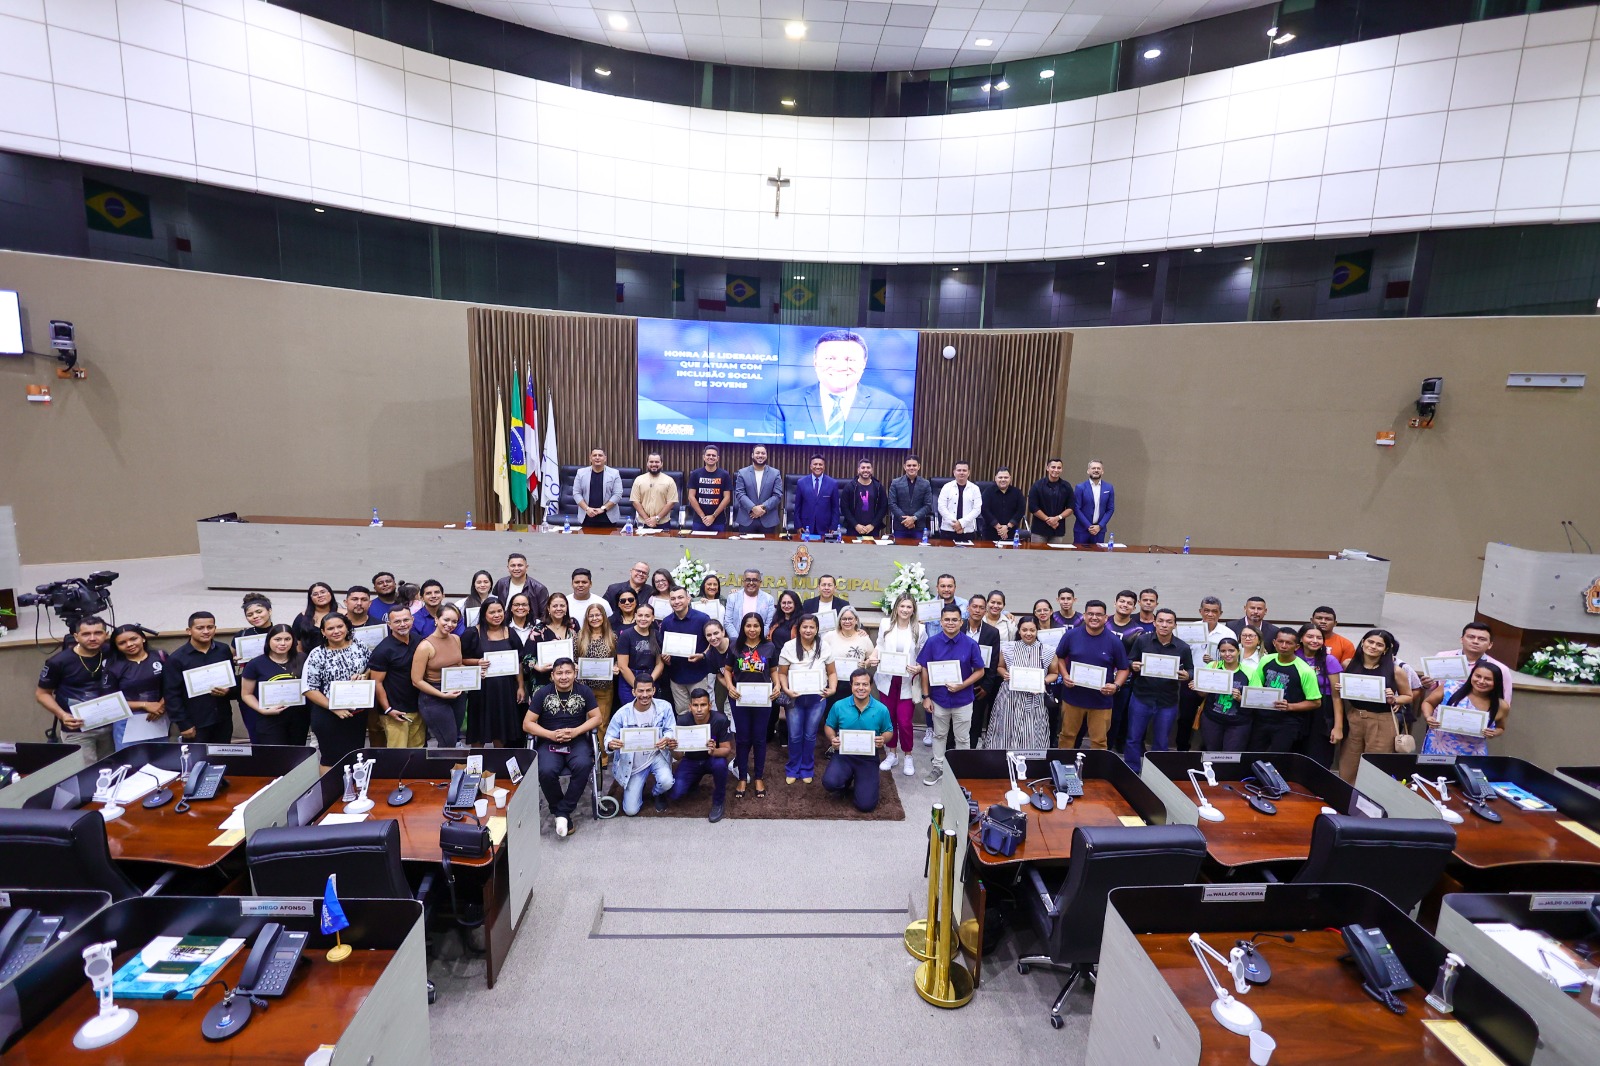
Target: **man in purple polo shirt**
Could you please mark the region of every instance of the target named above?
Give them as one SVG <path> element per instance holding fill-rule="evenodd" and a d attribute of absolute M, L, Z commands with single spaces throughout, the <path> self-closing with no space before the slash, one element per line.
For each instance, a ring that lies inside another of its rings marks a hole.
<path fill-rule="evenodd" d="M 1122 640 L 1106 629 L 1107 613 L 1103 600 L 1090 600 L 1084 606 L 1082 624 L 1068 631 L 1059 642 L 1052 670 L 1059 673 L 1066 693 L 1062 708 L 1062 724 L 1057 746 L 1064 748 L 1073 746 L 1080 727 L 1087 721 L 1090 748 L 1107 749 L 1113 695 L 1126 683 L 1130 667 L 1128 656 Z M 1104 683 L 1097 687 L 1076 684 L 1072 678 L 1072 667 L 1075 663 L 1104 668 Z"/>
<path fill-rule="evenodd" d="M 926 673 L 923 704 L 934 722 L 933 766 L 924 780 L 925 785 L 935 785 L 943 775 L 944 751 L 953 731 L 953 743 L 957 748 L 968 749 L 973 711 L 973 686 L 984 676 L 985 670 L 979 644 L 962 631 L 963 623 L 961 607 L 951 602 L 943 608 L 940 617 L 940 630 L 927 639 L 917 657 L 918 664 Z M 961 680 L 953 684 L 933 684 L 931 663 L 954 662 Z"/>

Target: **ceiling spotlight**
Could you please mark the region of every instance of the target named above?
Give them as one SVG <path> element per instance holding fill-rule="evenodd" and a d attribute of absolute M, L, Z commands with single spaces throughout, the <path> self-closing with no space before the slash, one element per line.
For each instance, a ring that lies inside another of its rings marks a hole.
<path fill-rule="evenodd" d="M 1251 256 L 1244 256 L 1244 261 L 1250 261 L 1254 258 Z"/>
<path fill-rule="evenodd" d="M 994 43 L 992 39 L 988 38 L 978 38 L 973 41 L 975 47 L 984 48 L 992 47 Z"/>
<path fill-rule="evenodd" d="M 596 75 L 603 77 L 609 77 L 612 72 L 609 68 L 597 66 L 598 67 L 593 68 Z"/>
<path fill-rule="evenodd" d="M 1151 48 L 1143 52 L 1143 58 L 1147 60 L 1153 60 L 1159 57 L 1162 53 L 1161 49 L 1157 48 Z"/>
<path fill-rule="evenodd" d="M 1285 33 L 1273 39 L 1272 45 L 1284 45 L 1296 39 L 1296 35 L 1292 33 Z"/>
<path fill-rule="evenodd" d="M 956 266 L 951 267 L 952 272 L 959 272 L 960 267 Z"/>
<path fill-rule="evenodd" d="M 314 208 L 314 213 L 325 213 L 325 209 L 319 206 Z"/>
<path fill-rule="evenodd" d="M 1006 91 L 1009 87 L 1009 82 L 1002 80 L 996 84 L 995 87 L 997 91 Z"/>
<path fill-rule="evenodd" d="M 1147 268 L 1151 265 L 1148 262 L 1146 263 L 1141 264 L 1141 268 Z"/>
<path fill-rule="evenodd" d="M 1266 31 L 1268 38 L 1276 38 L 1278 31 L 1278 27 L 1274 25 Z"/>
<path fill-rule="evenodd" d="M 792 280 L 797 281 L 805 281 L 805 275 L 795 275 Z"/>
<path fill-rule="evenodd" d="M 985 83 L 980 87 L 982 91 L 987 93 L 991 91 L 992 87 L 991 83 Z"/>
<path fill-rule="evenodd" d="M 1055 69 L 1047 68 L 1039 72 L 1039 77 L 1046 80 L 1055 77 Z"/>
<path fill-rule="evenodd" d="M 785 25 L 784 30 L 786 37 L 793 40 L 798 40 L 806 36 L 807 28 L 803 22 L 795 21 L 791 21 Z"/>
<path fill-rule="evenodd" d="M 1204 250 L 1201 248 L 1196 248 L 1192 250 L 1196 253 L 1200 253 Z"/>
<path fill-rule="evenodd" d="M 608 16 L 607 20 L 608 24 L 613 30 L 622 31 L 628 29 L 629 24 L 628 20 L 624 15 L 615 13 Z"/>
<path fill-rule="evenodd" d="M 1102 266 L 1106 265 L 1106 261 L 1097 261 L 1095 265 L 1098 266 Z"/>
<path fill-rule="evenodd" d="M 796 106 L 796 100 L 793 98 L 781 98 L 780 102 L 781 106 L 791 108 Z"/>

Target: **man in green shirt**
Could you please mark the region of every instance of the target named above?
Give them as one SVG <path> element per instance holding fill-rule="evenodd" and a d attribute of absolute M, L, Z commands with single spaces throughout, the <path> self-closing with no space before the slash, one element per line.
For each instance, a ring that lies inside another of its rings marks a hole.
<path fill-rule="evenodd" d="M 859 668 L 850 674 L 851 695 L 838 701 L 830 708 L 824 724 L 825 734 L 834 753 L 822 776 L 822 787 L 839 796 L 853 788 L 853 803 L 861 812 L 869 812 L 876 808 L 879 797 L 879 768 L 876 750 L 881 750 L 893 734 L 893 725 L 887 708 L 872 695 L 873 675 L 869 669 Z M 867 730 L 874 734 L 874 754 L 845 754 L 841 752 L 841 731 Z"/>
<path fill-rule="evenodd" d="M 1283 628 L 1275 635 L 1273 643 L 1275 654 L 1259 661 L 1249 675 L 1251 686 L 1276 688 L 1283 693 L 1273 709 L 1257 708 L 1253 711 L 1250 749 L 1254 751 L 1292 752 L 1306 733 L 1310 720 L 1309 712 L 1321 705 L 1322 694 L 1313 668 L 1297 655 L 1298 639 L 1293 629 Z"/>

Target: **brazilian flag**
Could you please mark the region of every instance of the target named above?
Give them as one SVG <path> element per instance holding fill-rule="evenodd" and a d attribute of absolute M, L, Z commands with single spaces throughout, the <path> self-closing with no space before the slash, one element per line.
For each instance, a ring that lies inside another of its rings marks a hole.
<path fill-rule="evenodd" d="M 728 274 L 725 289 L 728 306 L 753 308 L 761 306 L 761 285 L 759 276 L 737 275 Z"/>
<path fill-rule="evenodd" d="M 128 192 L 85 178 L 84 189 L 87 225 L 89 229 L 149 239 L 153 236 L 148 196 Z"/>
<path fill-rule="evenodd" d="M 671 302 L 683 302 L 685 298 L 684 287 L 684 268 L 675 268 L 672 275 L 671 290 Z"/>
<path fill-rule="evenodd" d="M 786 310 L 812 310 L 816 308 L 817 304 L 816 292 L 802 279 L 792 279 L 788 287 L 782 291 L 782 307 Z"/>
<path fill-rule="evenodd" d="M 869 310 L 875 312 L 882 312 L 886 311 L 887 282 L 885 277 L 876 277 L 871 280 Z"/>
<path fill-rule="evenodd" d="M 1336 255 L 1330 286 L 1330 298 L 1345 297 L 1369 292 L 1374 251 L 1368 249 L 1358 252 Z"/>

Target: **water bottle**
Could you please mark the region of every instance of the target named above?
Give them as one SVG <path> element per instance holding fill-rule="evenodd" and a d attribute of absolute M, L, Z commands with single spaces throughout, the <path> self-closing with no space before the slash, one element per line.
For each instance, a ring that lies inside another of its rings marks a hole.
<path fill-rule="evenodd" d="M 472 530 L 475 529 L 470 509 L 466 514 L 466 518 L 464 528 L 468 530 Z"/>
<path fill-rule="evenodd" d="M 1020 529 L 1013 530 L 1012 544 L 1013 548 L 1020 547 Z"/>
<path fill-rule="evenodd" d="M 371 527 L 378 527 L 382 526 L 382 522 L 380 518 L 378 508 L 374 507 L 372 510 L 372 516 L 370 524 Z"/>
<path fill-rule="evenodd" d="M 570 516 L 564 516 L 563 523 L 563 534 L 571 534 L 571 529 Z"/>
<path fill-rule="evenodd" d="M 1190 538 L 1186 536 L 1183 543 L 1182 554 L 1186 555 L 1190 554 Z"/>
<path fill-rule="evenodd" d="M 929 533 L 928 529 L 925 525 L 921 530 L 920 543 L 923 547 L 929 545 Z"/>
<path fill-rule="evenodd" d="M 1105 532 L 1105 537 L 1104 546 L 1107 551 L 1114 551 L 1114 538 L 1108 526 Z"/>
<path fill-rule="evenodd" d="M 632 519 L 630 516 L 625 522 L 621 532 L 625 536 L 630 536 L 634 535 L 634 524 Z"/>
<path fill-rule="evenodd" d="M 342 802 L 348 803 L 354 801 L 357 797 L 357 793 L 351 767 L 347 764 L 343 769 L 343 795 Z"/>

